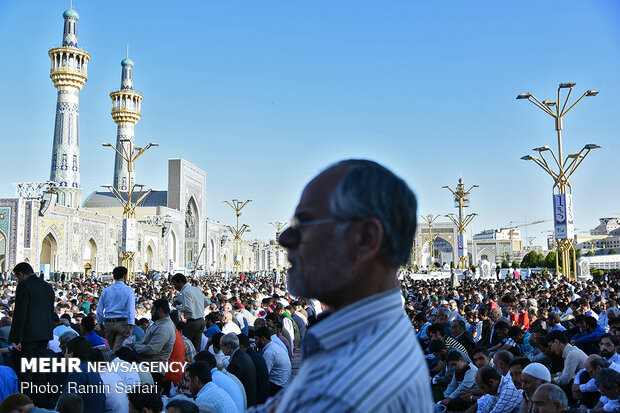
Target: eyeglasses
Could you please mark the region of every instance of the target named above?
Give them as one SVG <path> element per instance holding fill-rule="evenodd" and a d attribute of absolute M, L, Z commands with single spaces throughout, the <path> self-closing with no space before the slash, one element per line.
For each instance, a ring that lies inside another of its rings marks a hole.
<path fill-rule="evenodd" d="M 331 218 L 314 220 L 302 221 L 298 217 L 293 217 L 290 221 L 288 228 L 293 231 L 293 233 L 298 243 L 301 239 L 301 227 L 320 225 L 334 223 L 340 223 L 350 221 L 336 218 Z"/>

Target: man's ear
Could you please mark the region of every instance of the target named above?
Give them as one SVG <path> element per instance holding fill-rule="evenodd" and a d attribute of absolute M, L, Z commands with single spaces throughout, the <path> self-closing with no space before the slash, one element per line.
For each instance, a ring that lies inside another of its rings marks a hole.
<path fill-rule="evenodd" d="M 377 256 L 381 248 L 384 235 L 383 227 L 381 223 L 377 218 L 371 217 L 362 219 L 358 222 L 354 223 L 356 230 L 354 238 L 354 243 L 356 258 L 366 262 Z"/>

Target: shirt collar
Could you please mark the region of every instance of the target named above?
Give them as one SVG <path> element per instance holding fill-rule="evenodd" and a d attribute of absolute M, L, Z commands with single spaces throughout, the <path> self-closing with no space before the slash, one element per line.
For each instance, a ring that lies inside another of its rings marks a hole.
<path fill-rule="evenodd" d="M 393 320 L 404 315 L 404 311 L 401 298 L 400 288 L 395 288 L 360 300 L 334 313 L 309 329 L 307 334 L 312 336 L 312 341 L 318 341 L 312 346 L 316 348 L 312 353 L 319 349 L 329 351 L 343 345 L 351 340 L 351 337 L 371 324 L 387 320 Z M 305 352 L 306 357 L 311 355 Z"/>

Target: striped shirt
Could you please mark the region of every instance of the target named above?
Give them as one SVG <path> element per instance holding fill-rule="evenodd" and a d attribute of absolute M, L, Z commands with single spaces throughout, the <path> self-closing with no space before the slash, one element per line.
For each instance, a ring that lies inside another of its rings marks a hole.
<path fill-rule="evenodd" d="M 399 288 L 365 298 L 329 316 L 309 329 L 302 344 L 304 360 L 298 373 L 289 386 L 251 412 L 265 412 L 276 406 L 276 412 L 429 412 L 433 412 L 434 408 L 427 366 L 410 321 L 404 312 Z"/>

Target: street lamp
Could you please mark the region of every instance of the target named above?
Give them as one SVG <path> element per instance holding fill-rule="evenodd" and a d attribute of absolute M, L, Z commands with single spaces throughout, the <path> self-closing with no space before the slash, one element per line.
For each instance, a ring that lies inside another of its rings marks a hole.
<path fill-rule="evenodd" d="M 428 223 L 428 233 L 426 237 L 427 241 L 429 244 L 430 258 L 429 262 L 429 266 L 431 266 L 431 272 L 434 265 L 434 243 L 439 234 L 434 234 L 432 231 L 432 227 L 433 223 L 440 215 L 433 216 L 432 214 L 426 215 L 428 216 L 421 215 L 422 219 Z"/>
<path fill-rule="evenodd" d="M 276 244 L 276 261 L 277 271 L 279 272 L 281 267 L 280 265 L 280 261 L 281 247 L 279 243 L 279 239 L 281 232 L 281 231 L 287 224 L 284 222 L 269 222 L 269 224 L 273 226 L 275 228 L 276 232 L 276 239 L 275 237 Z"/>
<path fill-rule="evenodd" d="M 564 273 L 570 278 L 576 278 L 576 256 L 573 241 L 575 228 L 574 221 L 572 195 L 572 189 L 569 179 L 592 149 L 601 148 L 595 144 L 587 144 L 577 153 L 563 157 L 562 139 L 563 117 L 586 96 L 596 96 L 599 92 L 595 90 L 588 90 L 566 109 L 575 83 L 559 83 L 556 101 L 540 101 L 530 93 L 518 94 L 517 99 L 526 99 L 539 108 L 554 118 L 557 135 L 558 145 L 557 155 L 549 146 L 536 147 L 532 150 L 539 153 L 540 158 L 529 154 L 520 158 L 524 160 L 533 161 L 552 177 L 554 184 L 552 189 L 555 221 L 554 233 L 557 252 L 556 257 L 556 274 L 559 269 L 558 256 L 561 252 Z M 550 152 L 555 163 L 553 167 L 548 163 L 544 156 L 543 152 Z M 562 104 L 561 89 L 569 89 Z M 571 275 L 570 261 L 571 253 L 573 260 L 573 266 Z"/>
<path fill-rule="evenodd" d="M 465 190 L 465 186 L 461 177 L 458 184 L 454 190 L 447 186 L 441 186 L 454 194 L 455 207 L 457 207 L 459 212 L 457 216 L 451 213 L 445 216 L 451 219 L 458 229 L 458 242 L 459 268 L 466 268 L 469 266 L 468 259 L 466 228 L 477 214 L 474 213 L 464 216 L 463 213 L 464 208 L 469 207 L 469 194 L 473 189 L 478 187 L 478 185 L 473 185 L 467 190 Z"/>
<path fill-rule="evenodd" d="M 103 185 L 103 187 L 108 188 L 119 202 L 123 208 L 123 214 L 122 253 L 123 251 L 122 265 L 128 269 L 128 278 L 134 281 L 134 258 L 136 250 L 136 228 L 135 209 L 148 195 L 151 191 L 150 189 L 143 193 L 144 185 L 140 184 L 134 184 L 133 180 L 134 162 L 151 147 L 160 146 L 156 143 L 150 143 L 143 147 L 133 147 L 133 141 L 128 139 L 120 139 L 124 143 L 129 145 L 121 145 L 122 151 L 120 151 L 110 143 L 103 143 L 102 146 L 106 147 L 110 147 L 127 163 L 128 173 L 128 185 L 126 191 L 120 190 L 111 185 Z M 134 197 L 136 189 L 139 189 L 136 196 Z"/>
<path fill-rule="evenodd" d="M 234 227 L 227 225 L 225 226 L 229 232 L 233 235 L 233 267 L 236 275 L 238 275 L 241 264 L 240 258 L 241 242 L 241 237 L 245 232 L 250 230 L 250 226 L 246 224 L 239 225 L 239 218 L 241 214 L 241 210 L 252 200 L 240 201 L 236 198 L 231 201 L 223 201 L 226 203 L 235 211 L 236 219 L 236 226 Z"/>

